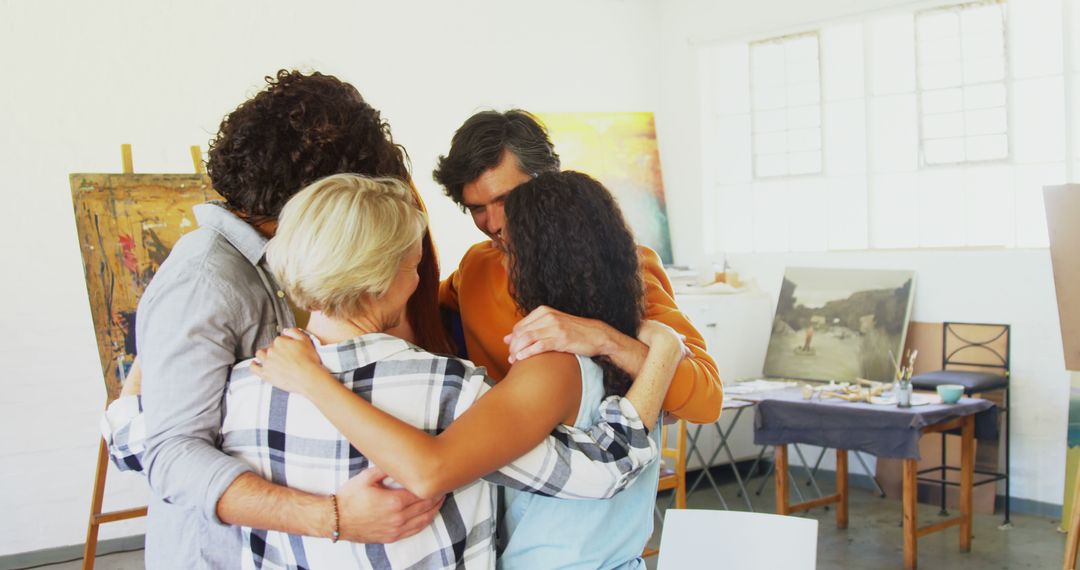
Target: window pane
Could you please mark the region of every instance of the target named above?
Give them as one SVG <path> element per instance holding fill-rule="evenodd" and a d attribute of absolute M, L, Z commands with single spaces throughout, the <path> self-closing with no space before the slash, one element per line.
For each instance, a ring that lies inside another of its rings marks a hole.
<path fill-rule="evenodd" d="M 931 139 L 952 138 L 964 136 L 964 114 L 961 112 L 949 113 L 923 116 L 923 131 L 922 133 L 924 140 Z"/>
<path fill-rule="evenodd" d="M 961 46 L 961 40 L 958 36 L 930 39 L 925 39 L 921 36 L 919 36 L 919 65 L 930 65 L 943 63 L 958 62 L 962 60 L 963 56 Z"/>
<path fill-rule="evenodd" d="M 920 39 L 924 38 L 929 39 L 948 37 L 959 37 L 959 19 L 957 13 L 953 11 L 939 11 L 930 13 L 920 17 L 918 23 L 918 32 Z"/>
<path fill-rule="evenodd" d="M 961 85 L 963 81 L 963 64 L 959 61 L 951 61 L 953 62 L 936 63 L 928 64 L 921 66 L 919 76 L 921 89 L 939 89 L 949 87 L 955 87 Z"/>
<path fill-rule="evenodd" d="M 990 33 L 969 32 L 965 27 L 965 32 L 963 37 L 962 48 L 964 59 L 976 59 L 1002 57 L 1004 54 L 1004 36 L 1000 28 L 997 29 Z"/>
<path fill-rule="evenodd" d="M 753 92 L 753 148 L 756 177 L 787 176 L 795 170 L 801 173 L 821 172 L 821 79 L 819 55 L 819 40 L 816 33 L 751 44 L 751 88 Z M 809 159 L 798 153 L 792 157 L 792 153 L 814 152 L 817 158 Z"/>
<path fill-rule="evenodd" d="M 970 111 L 964 112 L 964 129 L 968 135 L 1003 134 L 1007 131 L 1006 118 L 1006 113 L 1004 108 L 1003 108 Z"/>
<path fill-rule="evenodd" d="M 760 87 L 755 84 L 753 88 L 753 107 L 755 110 L 772 109 L 778 109 L 783 107 L 786 102 L 786 90 L 783 86 L 777 87 Z"/>
<path fill-rule="evenodd" d="M 999 81 L 1005 78 L 1004 58 L 999 56 L 989 58 L 971 59 L 965 60 L 963 66 L 963 77 L 965 82 L 970 83 L 976 83 L 990 81 Z"/>
<path fill-rule="evenodd" d="M 787 152 L 787 138 L 788 134 L 785 130 L 780 132 L 766 133 L 756 133 L 754 147 L 755 153 L 759 155 L 779 154 Z"/>
<path fill-rule="evenodd" d="M 821 130 L 818 128 L 805 129 L 793 130 L 788 132 L 788 151 L 802 151 L 819 150 L 821 147 Z"/>
<path fill-rule="evenodd" d="M 820 84 L 816 81 L 812 82 L 806 82 L 790 84 L 787 91 L 787 104 L 790 106 L 798 106 L 812 104 L 820 102 Z"/>
<path fill-rule="evenodd" d="M 1003 4 L 991 2 L 925 11 L 917 15 L 919 66 L 922 158 L 924 164 L 942 164 L 1007 158 L 1009 154 L 1005 77 L 1005 45 Z"/>
<path fill-rule="evenodd" d="M 814 106 L 789 108 L 787 111 L 787 123 L 788 127 L 793 129 L 813 127 L 818 127 L 821 123 L 821 118 L 820 107 Z"/>
<path fill-rule="evenodd" d="M 965 160 L 965 155 L 963 139 L 959 138 L 949 139 L 928 140 L 924 142 L 923 150 L 925 163 L 932 165 L 949 164 L 961 162 Z"/>
<path fill-rule="evenodd" d="M 971 136 L 966 139 L 965 143 L 967 160 L 975 161 L 1000 159 L 1008 157 L 1008 145 L 1006 135 Z"/>
<path fill-rule="evenodd" d="M 1004 108 L 1006 103 L 1006 90 L 1002 83 L 972 86 L 964 88 L 963 95 L 964 107 L 969 110 L 999 107 Z"/>
<path fill-rule="evenodd" d="M 783 42 L 786 60 L 789 65 L 800 65 L 810 67 L 817 67 L 818 53 L 818 40 L 816 35 L 803 36 L 791 38 Z"/>
<path fill-rule="evenodd" d="M 942 89 L 944 90 L 924 91 L 921 96 L 922 111 L 924 115 L 935 114 L 959 111 L 964 108 L 964 99 L 963 92 L 959 89 Z"/>
<path fill-rule="evenodd" d="M 754 114 L 754 132 L 757 133 L 783 131 L 787 129 L 787 115 L 784 110 L 780 109 L 779 110 L 763 111 Z"/>
<path fill-rule="evenodd" d="M 783 176 L 788 174 L 787 165 L 787 155 L 783 154 L 767 155 L 759 154 L 755 156 L 755 166 L 756 176 L 761 177 L 766 177 Z"/>
<path fill-rule="evenodd" d="M 785 81 L 784 75 L 785 65 L 783 46 L 775 43 L 755 44 L 751 47 L 752 78 L 754 88 L 770 86 L 782 86 Z"/>
<path fill-rule="evenodd" d="M 821 152 L 819 150 L 808 152 L 794 152 L 789 155 L 789 170 L 791 175 L 816 173 L 821 171 Z"/>

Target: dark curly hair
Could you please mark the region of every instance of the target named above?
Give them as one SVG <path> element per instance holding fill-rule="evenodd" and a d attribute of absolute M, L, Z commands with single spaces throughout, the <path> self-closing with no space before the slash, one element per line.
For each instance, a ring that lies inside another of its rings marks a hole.
<path fill-rule="evenodd" d="M 597 180 L 578 172 L 545 172 L 516 188 L 506 199 L 505 206 L 508 242 L 510 289 L 518 308 L 526 314 L 542 304 L 566 313 L 602 321 L 628 336 L 636 336 L 644 315 L 644 289 L 634 237 L 612 195 Z M 605 395 L 625 395 L 632 382 L 630 376 L 604 356 L 592 358 L 603 368 Z"/>
<path fill-rule="evenodd" d="M 308 184 L 329 175 L 346 172 L 409 179 L 407 156 L 401 146 L 393 143 L 389 126 L 375 109 L 366 103 L 356 88 L 334 76 L 316 72 L 306 75 L 298 71 L 281 69 L 274 77 L 266 77 L 267 87 L 225 117 L 216 136 L 209 144 L 207 171 L 217 192 L 223 196 L 230 207 L 250 218 L 275 218 L 290 197 Z"/>
<path fill-rule="evenodd" d="M 545 128 L 535 116 L 523 110 L 513 109 L 505 112 L 485 111 L 474 114 L 454 133 L 448 155 L 439 157 L 437 167 L 433 172 L 433 179 L 443 186 L 445 194 L 456 202 L 464 211 L 463 186 L 479 178 L 483 172 L 498 166 L 506 149 L 513 154 L 522 172 L 531 175 L 560 169 L 560 158 L 556 152 Z"/>
<path fill-rule="evenodd" d="M 355 87 L 331 75 L 281 69 L 272 77 L 265 77 L 268 86 L 225 117 L 209 147 L 207 169 L 214 188 L 238 214 L 254 222 L 276 218 L 289 198 L 309 184 L 323 177 L 340 173 L 396 177 L 412 185 L 407 154 L 401 146 L 394 143 L 389 124 L 381 118 L 380 112 L 367 103 Z M 439 267 L 436 252 L 429 233 L 423 237 L 423 258 L 418 269 L 420 284 L 407 304 L 407 315 L 418 345 L 432 352 L 451 353 L 453 349 L 442 326 L 438 306 Z M 423 209 L 423 202 L 416 193 L 418 203 Z"/>

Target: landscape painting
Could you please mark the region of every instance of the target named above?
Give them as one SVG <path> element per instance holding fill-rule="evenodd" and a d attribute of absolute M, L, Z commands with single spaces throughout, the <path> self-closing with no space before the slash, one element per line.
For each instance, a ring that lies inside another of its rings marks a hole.
<path fill-rule="evenodd" d="M 900 356 L 910 317 L 914 282 L 914 271 L 808 268 L 787 268 L 783 279 L 764 367 L 764 374 L 770 377 L 827 381 L 852 381 L 859 378 L 880 381 L 891 381 L 895 374 L 889 353 Z"/>
<path fill-rule="evenodd" d="M 537 115 L 545 125 L 560 157 L 562 169 L 583 172 L 599 180 L 615 197 L 638 242 L 656 251 L 665 265 L 673 262 L 669 228 L 654 117 L 651 112 L 599 112 L 595 113 L 541 113 Z"/>
<path fill-rule="evenodd" d="M 117 396 L 122 380 L 135 358 L 135 313 L 140 296 L 181 235 L 198 227 L 191 210 L 193 205 L 221 198 L 212 190 L 208 176 L 200 174 L 71 174 L 70 179 L 74 210 L 92 316 L 109 402 Z"/>

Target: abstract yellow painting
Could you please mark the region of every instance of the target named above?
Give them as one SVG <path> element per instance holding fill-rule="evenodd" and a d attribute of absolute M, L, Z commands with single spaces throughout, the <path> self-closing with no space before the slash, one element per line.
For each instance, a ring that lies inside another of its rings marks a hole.
<path fill-rule="evenodd" d="M 583 172 L 597 179 L 609 189 L 617 200 L 639 243 L 656 251 L 665 264 L 673 263 L 669 228 L 654 118 L 650 112 L 602 112 L 597 113 L 541 113 L 537 115 L 545 125 L 560 156 L 563 169 Z"/>
<path fill-rule="evenodd" d="M 221 198 L 212 189 L 208 176 L 200 174 L 71 174 L 70 179 L 74 210 L 92 315 L 107 394 L 110 401 L 118 395 L 122 379 L 135 357 L 135 313 L 140 296 L 181 235 L 197 228 L 191 209 L 193 205 Z"/>

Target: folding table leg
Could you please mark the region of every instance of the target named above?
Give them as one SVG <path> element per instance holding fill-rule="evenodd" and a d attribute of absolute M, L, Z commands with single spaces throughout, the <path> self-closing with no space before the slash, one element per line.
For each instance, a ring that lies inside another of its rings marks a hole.
<path fill-rule="evenodd" d="M 758 467 L 763 459 L 764 455 L 768 448 L 768 446 L 762 446 L 760 451 L 749 471 L 748 479 L 753 477 L 757 472 Z M 760 495 L 769 474 L 772 470 L 767 470 L 767 473 L 763 477 L 762 481 L 756 494 Z"/>
<path fill-rule="evenodd" d="M 820 488 L 817 483 L 816 479 L 798 444 L 793 444 L 795 450 L 800 459 L 804 470 L 807 474 L 809 479 L 809 484 L 812 485 L 818 497 L 824 496 Z"/>
<path fill-rule="evenodd" d="M 713 424 L 717 431 L 720 443 L 709 459 L 709 465 L 713 464 L 720 452 L 724 451 L 728 459 L 740 490 L 739 492 L 744 498 L 750 511 L 754 512 L 752 504 L 750 500 L 733 454 L 728 444 L 728 441 L 742 414 L 746 407 L 741 407 L 736 409 L 735 415 L 725 432 L 718 422 Z"/>
<path fill-rule="evenodd" d="M 697 447 L 696 441 L 703 426 L 697 425 L 692 439 L 695 441 L 695 445 L 690 448 L 690 452 L 688 458 L 692 455 L 696 455 L 702 464 L 702 471 L 695 480 L 692 486 L 689 487 L 687 494 L 692 493 L 700 483 L 703 478 L 707 480 L 719 499 L 723 509 L 729 510 L 729 507 L 720 491 L 719 486 L 711 474 L 709 469 L 711 461 L 706 463 L 703 455 Z M 690 438 L 688 433 L 688 439 Z"/>
<path fill-rule="evenodd" d="M 886 494 L 875 475 L 869 468 L 859 452 L 855 451 L 853 453 L 865 472 L 871 479 L 874 486 L 882 498 L 886 497 Z"/>

